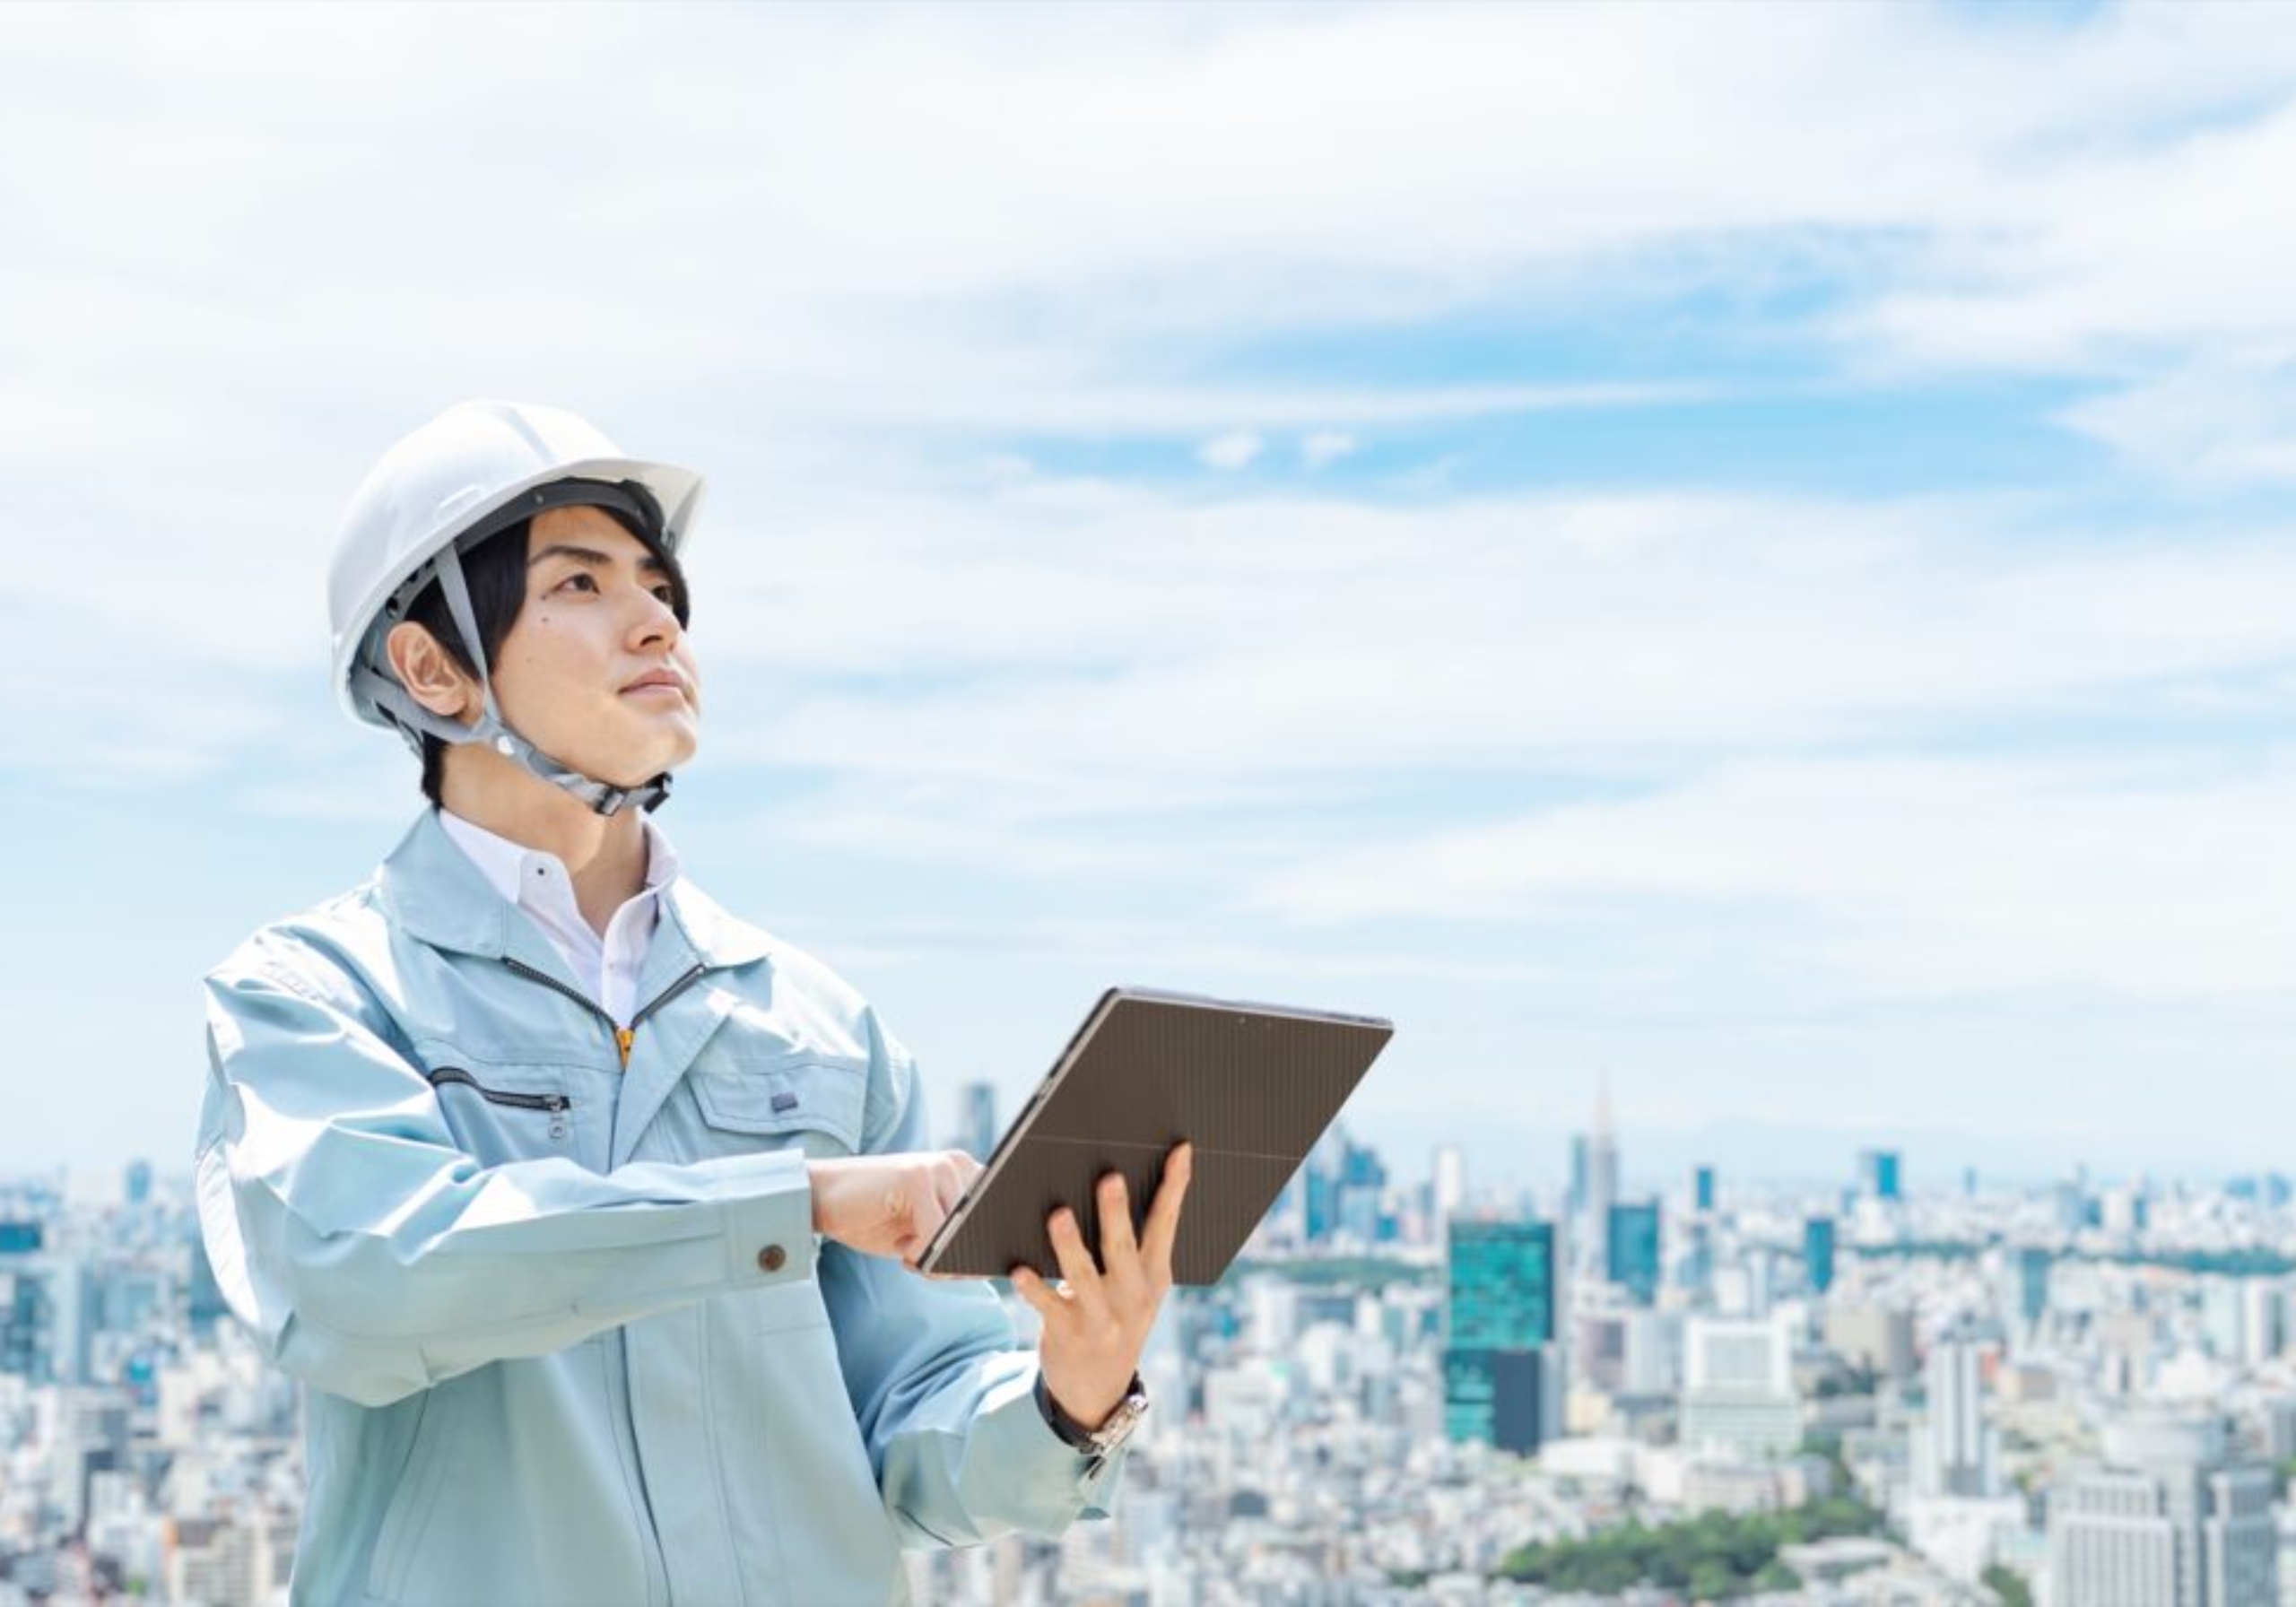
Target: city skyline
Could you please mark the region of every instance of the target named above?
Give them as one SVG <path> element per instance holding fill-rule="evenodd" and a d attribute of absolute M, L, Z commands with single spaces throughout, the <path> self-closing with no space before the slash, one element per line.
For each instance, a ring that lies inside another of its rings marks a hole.
<path fill-rule="evenodd" d="M 1688 1568 L 1700 1599 L 1753 1591 L 1784 1607 L 1972 1607 L 2125 1600 L 2149 1607 L 2280 1607 L 2281 1579 L 2296 1579 L 2296 1524 L 2281 1493 L 2296 1450 L 2296 1192 L 2286 1176 L 2147 1194 L 2087 1178 L 2040 1194 L 1920 1192 L 1894 1150 L 1861 1152 L 1834 1190 L 1841 1215 L 1813 1218 L 1724 1172 L 1704 1203 L 1694 1174 L 1657 1202 L 1558 1191 L 1544 1212 L 1453 1196 L 1464 1180 L 1448 1161 L 1424 1185 L 1403 1178 L 1371 1145 L 1331 1134 L 1258 1229 L 1246 1267 L 1174 1301 L 1139 1364 L 1158 1413 L 1110 1519 L 1052 1543 L 1015 1539 L 911 1558 L 910 1578 L 927 1599 L 952 1603 L 1269 1603 L 1311 1579 L 1344 1603 L 1666 1602 L 1631 1583 Z M 15 1476 L 0 1490 L 0 1604 L 91 1591 L 224 1607 L 270 1607 L 291 1567 L 300 1491 L 292 1391 L 234 1328 L 196 1250 L 187 1186 L 141 1164 L 119 1169 L 101 1198 L 0 1181 L 0 1433 Z M 1630 1175 L 1634 1137 L 1597 1108 L 1588 1146 Z M 1823 1277 L 1808 1230 L 1823 1222 L 1843 1253 Z M 1600 1212 L 1614 1232 L 1588 1244 L 1585 1220 Z"/>

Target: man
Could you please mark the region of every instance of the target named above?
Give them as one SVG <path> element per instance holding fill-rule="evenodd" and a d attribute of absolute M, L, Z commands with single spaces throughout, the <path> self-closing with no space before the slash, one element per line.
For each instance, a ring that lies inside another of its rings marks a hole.
<path fill-rule="evenodd" d="M 924 1094 L 909 1056 L 856 992 L 815 960 L 720 910 L 691 884 L 651 814 L 697 743 L 700 703 L 683 560 L 702 487 L 690 473 L 627 458 L 587 422 L 547 407 L 470 402 L 400 441 L 353 497 L 330 577 L 336 690 L 355 718 L 396 731 L 422 756 L 427 809 L 372 879 L 327 905 L 261 930 L 208 978 L 211 1072 L 196 1151 L 202 1229 L 222 1287 L 267 1355 L 306 1384 L 309 1492 L 291 1594 L 297 1603 L 788 1604 L 902 1600 L 900 1547 L 965 1545 L 1014 1529 L 1044 1536 L 1109 1509 L 1142 1397 L 1135 1365 L 1164 1294 L 1189 1161 L 1178 1145 L 1140 1226 L 1116 1176 L 1101 1180 L 1099 1264 L 1065 1209 L 1048 1225 L 1063 1280 L 1014 1269 L 1013 1288 L 1043 1318 L 1032 1356 L 986 1285 L 919 1276 L 915 1259 L 978 1166 L 956 1151 L 926 1152 Z"/>

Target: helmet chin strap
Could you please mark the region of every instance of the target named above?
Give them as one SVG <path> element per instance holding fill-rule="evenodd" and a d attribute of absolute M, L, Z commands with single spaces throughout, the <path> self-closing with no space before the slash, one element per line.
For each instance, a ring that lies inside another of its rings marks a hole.
<path fill-rule="evenodd" d="M 588 776 L 541 751 L 502 720 L 491 687 L 489 665 L 457 550 L 449 545 L 432 562 L 450 614 L 477 671 L 483 699 L 481 717 L 468 726 L 430 710 L 413 699 L 396 677 L 361 662 L 354 675 L 376 703 L 392 716 L 419 754 L 422 734 L 453 744 L 484 743 L 532 775 L 580 800 L 600 816 L 611 817 L 633 804 L 650 812 L 670 795 L 672 777 L 666 771 L 634 787 L 621 787 Z"/>

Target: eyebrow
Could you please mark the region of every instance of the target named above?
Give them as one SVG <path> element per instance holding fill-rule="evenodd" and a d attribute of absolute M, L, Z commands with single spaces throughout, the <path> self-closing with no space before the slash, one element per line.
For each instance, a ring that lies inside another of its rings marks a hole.
<path fill-rule="evenodd" d="M 528 566 L 530 570 L 554 557 L 563 557 L 592 568 L 610 567 L 615 560 L 607 554 L 596 550 L 565 543 L 554 543 L 532 555 Z M 666 573 L 666 567 L 658 556 L 648 551 L 638 565 L 640 570 Z"/>

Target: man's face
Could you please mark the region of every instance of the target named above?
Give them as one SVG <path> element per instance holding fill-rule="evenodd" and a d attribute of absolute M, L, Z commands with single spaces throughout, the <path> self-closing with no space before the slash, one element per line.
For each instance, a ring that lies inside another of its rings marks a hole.
<path fill-rule="evenodd" d="M 506 722 L 544 752 L 583 773 L 616 786 L 633 786 L 684 763 L 698 747 L 699 674 L 673 608 L 671 579 L 645 546 L 602 508 L 577 506 L 544 510 L 531 520 L 524 604 L 491 670 L 498 702 Z"/>

